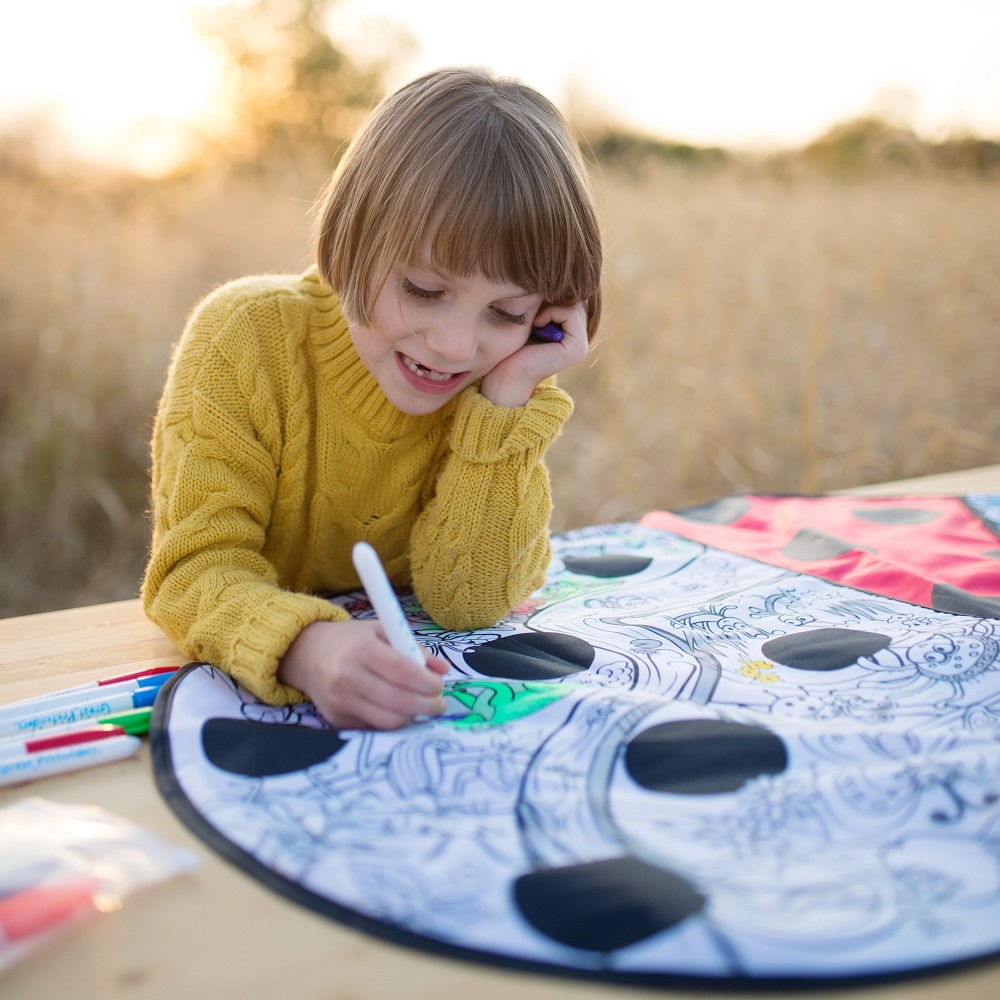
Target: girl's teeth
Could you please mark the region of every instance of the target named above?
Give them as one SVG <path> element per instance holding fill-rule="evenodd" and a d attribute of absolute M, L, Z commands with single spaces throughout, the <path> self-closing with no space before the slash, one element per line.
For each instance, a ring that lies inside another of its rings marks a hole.
<path fill-rule="evenodd" d="M 404 362 L 409 369 L 420 376 L 433 381 L 446 381 L 454 377 L 453 373 L 445 373 L 439 372 L 426 368 L 408 357 L 404 356 Z"/>

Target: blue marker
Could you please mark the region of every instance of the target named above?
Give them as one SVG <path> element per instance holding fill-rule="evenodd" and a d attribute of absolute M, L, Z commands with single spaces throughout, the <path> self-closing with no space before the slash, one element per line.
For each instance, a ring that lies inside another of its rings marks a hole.
<path fill-rule="evenodd" d="M 531 332 L 531 339 L 537 342 L 550 343 L 557 343 L 562 341 L 564 337 L 564 332 L 558 324 L 554 323 L 549 323 L 544 326 L 539 328 L 533 328 Z"/>

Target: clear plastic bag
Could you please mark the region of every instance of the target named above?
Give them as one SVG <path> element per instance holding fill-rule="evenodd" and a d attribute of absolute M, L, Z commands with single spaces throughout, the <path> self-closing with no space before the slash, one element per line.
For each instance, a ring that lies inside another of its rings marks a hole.
<path fill-rule="evenodd" d="M 96 914 L 120 908 L 124 899 L 136 890 L 195 868 L 199 861 L 193 852 L 170 844 L 153 833 L 98 806 L 61 804 L 38 798 L 28 798 L 0 810 L 0 973 L 51 940 L 65 929 Z"/>

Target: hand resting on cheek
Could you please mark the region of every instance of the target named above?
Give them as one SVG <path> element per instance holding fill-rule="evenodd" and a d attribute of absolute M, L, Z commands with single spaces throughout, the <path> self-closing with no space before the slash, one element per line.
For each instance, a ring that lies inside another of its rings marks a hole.
<path fill-rule="evenodd" d="M 533 319 L 533 328 L 538 328 L 552 322 L 562 326 L 563 338 L 559 342 L 539 343 L 529 341 L 498 364 L 483 378 L 480 389 L 482 395 L 495 404 L 506 407 L 520 407 L 526 404 L 534 389 L 541 381 L 569 368 L 586 358 L 589 347 L 587 332 L 587 308 L 585 303 L 580 302 L 570 306 L 544 306 Z"/>

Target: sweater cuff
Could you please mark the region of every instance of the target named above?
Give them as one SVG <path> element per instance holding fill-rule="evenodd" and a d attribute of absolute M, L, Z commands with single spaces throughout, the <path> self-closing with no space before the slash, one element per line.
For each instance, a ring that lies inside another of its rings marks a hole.
<path fill-rule="evenodd" d="M 308 700 L 298 689 L 279 682 L 276 676 L 280 659 L 303 628 L 317 621 L 345 621 L 351 618 L 343 608 L 319 597 L 286 591 L 279 591 L 261 603 L 237 630 L 230 650 L 231 676 L 254 695 L 270 705 L 289 705 Z"/>
<path fill-rule="evenodd" d="M 467 389 L 459 397 L 450 437 L 451 450 L 467 461 L 485 463 L 495 462 L 534 449 L 544 450 L 556 437 L 573 410 L 572 401 L 568 394 L 550 382 L 545 382 L 536 387 L 525 406 L 516 408 L 501 407 L 491 402 L 474 387 Z"/>

